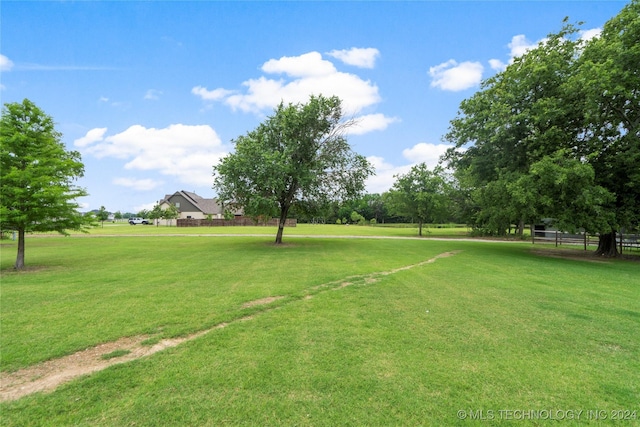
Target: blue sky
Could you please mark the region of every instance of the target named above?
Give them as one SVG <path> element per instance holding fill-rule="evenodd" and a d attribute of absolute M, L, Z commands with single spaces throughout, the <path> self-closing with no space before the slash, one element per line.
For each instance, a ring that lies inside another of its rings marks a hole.
<path fill-rule="evenodd" d="M 353 149 L 371 160 L 378 174 L 367 182 L 368 192 L 385 192 L 394 182 L 393 174 L 405 173 L 412 165 L 424 161 L 433 166 L 446 147 L 442 139 L 461 102 L 479 89 L 479 83 L 504 67 L 511 59 L 561 27 L 563 18 L 584 22 L 585 37 L 590 37 L 625 6 L 625 1 L 351 1 L 287 2 L 249 1 L 39 2 L 6 0 L 1 2 L 0 95 L 3 104 L 28 98 L 53 117 L 68 149 L 81 151 L 86 174 L 78 183 L 91 194 L 80 201 L 87 211 L 104 205 L 108 211 L 136 212 L 179 190 L 194 191 L 204 197 L 215 197 L 212 187 L 212 166 L 234 148 L 231 140 L 257 127 L 279 102 L 305 102 L 311 93 L 341 96 L 347 116 L 360 119 L 348 137 Z"/>

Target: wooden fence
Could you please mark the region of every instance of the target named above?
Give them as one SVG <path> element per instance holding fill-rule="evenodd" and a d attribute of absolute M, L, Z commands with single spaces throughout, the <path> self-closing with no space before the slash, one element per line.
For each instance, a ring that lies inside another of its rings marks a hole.
<path fill-rule="evenodd" d="M 592 245 L 597 247 L 599 240 L 598 235 L 593 235 L 586 233 L 572 234 L 559 231 L 543 230 L 535 230 L 533 240 L 534 243 L 538 242 L 543 243 L 555 243 L 556 247 L 563 245 L 582 245 L 586 251 Z M 640 251 L 640 235 L 636 234 L 626 234 L 616 233 L 616 244 L 621 254 L 624 250 L 631 251 Z"/>
<path fill-rule="evenodd" d="M 177 219 L 177 227 L 204 227 L 227 226 L 279 226 L 279 218 L 272 218 L 266 222 L 262 221 L 256 221 L 250 218 L 244 217 L 239 217 L 231 220 L 219 219 Z M 296 227 L 297 223 L 297 219 L 287 219 L 285 223 L 285 227 Z"/>

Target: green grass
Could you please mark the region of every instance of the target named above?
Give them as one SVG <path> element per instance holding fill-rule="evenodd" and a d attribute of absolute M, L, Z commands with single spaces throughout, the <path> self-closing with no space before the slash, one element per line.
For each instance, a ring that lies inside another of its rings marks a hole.
<path fill-rule="evenodd" d="M 127 234 L 144 235 L 167 234 L 171 235 L 184 234 L 199 234 L 203 235 L 216 234 L 256 234 L 276 237 L 277 228 L 273 226 L 201 227 L 187 227 L 143 225 L 132 226 L 127 223 L 111 223 L 105 222 L 104 227 L 100 226 L 90 230 L 89 235 L 123 235 Z M 345 225 L 327 224 L 322 225 L 312 224 L 299 224 L 295 227 L 286 227 L 284 231 L 284 241 L 289 236 L 303 235 L 310 236 L 328 235 L 333 236 L 376 236 L 399 237 L 418 237 L 418 225 L 408 224 L 378 224 L 374 226 Z M 423 237 L 466 237 L 469 231 L 468 227 L 446 224 L 444 225 L 433 225 L 423 228 Z M 73 235 L 81 234 L 74 231 Z"/>
<path fill-rule="evenodd" d="M 498 418 L 499 410 L 585 410 L 580 422 L 565 420 L 562 425 L 598 425 L 587 418 L 586 410 L 636 410 L 640 418 L 640 263 L 619 261 L 591 262 L 543 257 L 532 254 L 528 243 L 502 244 L 480 242 L 388 239 L 287 238 L 285 247 L 274 247 L 271 237 L 171 237 L 31 238 L 27 244 L 27 263 L 32 269 L 21 274 L 10 271 L 15 245 L 2 246 L 2 370 L 10 371 L 125 336 L 151 334 L 156 338 L 184 335 L 228 321 L 229 325 L 180 346 L 73 381 L 50 394 L 37 394 L 1 405 L 2 425 L 507 425 L 514 422 Z M 457 255 L 388 275 L 373 275 L 422 262 L 446 251 L 460 251 Z M 458 418 L 459 411 L 495 411 L 491 422 Z M 285 297 L 265 306 L 243 308 L 241 304 L 269 296 Z M 639 425 L 639 421 L 608 421 L 604 424 Z M 549 423 L 529 420 L 518 425 L 545 425 Z M 252 320 L 236 321 L 251 314 Z"/>

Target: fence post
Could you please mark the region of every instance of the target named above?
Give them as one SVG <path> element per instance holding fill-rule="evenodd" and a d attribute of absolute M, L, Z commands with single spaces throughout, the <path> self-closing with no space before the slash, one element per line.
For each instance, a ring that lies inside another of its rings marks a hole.
<path fill-rule="evenodd" d="M 622 254 L 623 250 L 623 234 L 621 229 L 620 231 L 620 254 Z"/>
<path fill-rule="evenodd" d="M 555 246 L 558 247 L 558 230 L 556 230 L 555 233 Z"/>
<path fill-rule="evenodd" d="M 530 224 L 530 229 L 532 240 L 532 244 L 535 244 L 535 228 L 533 224 L 534 223 Z"/>

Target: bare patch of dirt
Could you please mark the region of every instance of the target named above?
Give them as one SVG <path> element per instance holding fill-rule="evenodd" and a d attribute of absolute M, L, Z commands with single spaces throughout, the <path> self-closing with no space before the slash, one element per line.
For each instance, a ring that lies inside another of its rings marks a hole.
<path fill-rule="evenodd" d="M 339 286 L 338 288 L 334 288 L 334 290 L 338 290 L 344 288 L 353 284 L 352 282 L 342 282 Z"/>
<path fill-rule="evenodd" d="M 419 263 L 398 268 L 387 272 L 382 273 L 380 274 L 386 275 L 393 274 L 402 271 L 408 270 L 416 267 L 421 266 L 435 262 L 437 259 L 450 257 L 462 251 L 451 251 L 449 252 L 445 252 L 425 261 Z"/>
<path fill-rule="evenodd" d="M 268 297 L 252 301 L 250 301 L 246 303 L 241 306 L 243 308 L 248 308 L 253 307 L 259 305 L 265 305 L 278 300 L 284 298 L 283 296 L 271 296 L 273 297 Z"/>
<path fill-rule="evenodd" d="M 53 390 L 60 385 L 81 376 L 102 370 L 113 365 L 126 362 L 150 355 L 200 337 L 214 330 L 224 328 L 230 324 L 225 322 L 208 329 L 183 337 L 162 339 L 151 345 L 144 345 L 154 337 L 147 335 L 122 338 L 113 342 L 104 343 L 64 357 L 44 362 L 12 373 L 0 372 L 0 401 L 15 400 L 32 393 Z M 372 284 L 376 282 L 378 277 L 395 273 L 434 262 L 438 259 L 455 255 L 459 250 L 440 254 L 426 261 L 385 272 L 378 272 L 367 275 L 347 278 L 342 280 L 313 287 L 312 289 L 318 291 L 322 289 L 340 289 L 356 283 Z M 268 304 L 283 298 L 285 296 L 273 296 L 245 303 L 242 308 Z M 102 356 L 122 351 L 122 356 L 104 359 Z M 251 320 L 255 317 L 250 315 L 239 318 L 234 321 L 246 321 Z M 306 300 L 311 299 L 313 295 L 308 294 L 302 299 Z"/>
<path fill-rule="evenodd" d="M 151 346 L 146 346 L 142 343 L 149 338 L 148 334 L 132 337 L 125 337 L 113 342 L 101 344 L 64 357 L 47 361 L 12 373 L 0 372 L 0 401 L 14 400 L 35 392 L 54 390 L 58 386 L 80 376 L 99 371 L 116 364 L 123 363 L 159 352 L 167 348 L 174 347 L 185 342 L 199 337 L 215 329 L 223 328 L 227 325 L 223 323 L 211 329 L 198 332 L 184 337 L 164 339 Z M 103 359 L 104 355 L 112 353 L 118 351 L 129 351 L 121 356 L 107 359 Z"/>

